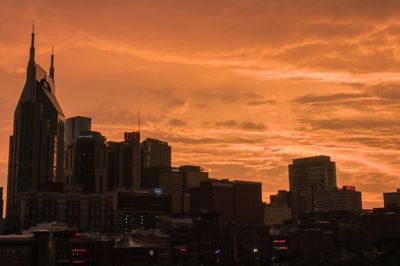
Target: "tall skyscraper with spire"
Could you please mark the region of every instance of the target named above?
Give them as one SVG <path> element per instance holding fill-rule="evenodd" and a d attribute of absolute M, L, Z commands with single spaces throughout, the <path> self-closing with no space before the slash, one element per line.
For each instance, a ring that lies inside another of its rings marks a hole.
<path fill-rule="evenodd" d="M 41 185 L 55 182 L 62 181 L 63 177 L 64 133 L 64 115 L 58 102 L 55 95 L 54 68 L 54 54 L 52 50 L 49 76 L 42 67 L 35 63 L 35 34 L 33 29 L 31 37 L 31 45 L 26 80 L 22 93 L 15 109 L 14 118 L 13 134 L 10 138 L 9 153 L 7 207 L 7 225 L 12 227 L 18 218 L 16 217 L 17 209 L 23 207 L 16 204 L 16 197 L 18 193 L 39 190 Z"/>

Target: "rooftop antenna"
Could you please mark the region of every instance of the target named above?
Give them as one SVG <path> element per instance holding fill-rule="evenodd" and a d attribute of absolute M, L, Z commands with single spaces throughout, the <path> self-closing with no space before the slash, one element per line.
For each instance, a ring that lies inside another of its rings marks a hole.
<path fill-rule="evenodd" d="M 50 70 L 49 72 L 50 76 L 54 81 L 54 45 L 52 45 L 51 58 Z"/>

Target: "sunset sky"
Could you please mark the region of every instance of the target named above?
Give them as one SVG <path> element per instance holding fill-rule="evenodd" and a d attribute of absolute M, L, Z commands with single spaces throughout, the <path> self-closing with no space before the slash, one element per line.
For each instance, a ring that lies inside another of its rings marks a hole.
<path fill-rule="evenodd" d="M 56 95 L 66 116 L 84 115 L 92 117 L 94 130 L 100 131 L 110 140 L 121 140 L 124 131 L 137 130 L 137 111 L 141 108 L 142 138 L 151 137 L 168 141 L 173 147 L 173 165 L 192 164 L 204 166 L 212 177 L 262 181 L 264 201 L 279 189 L 288 189 L 288 175 L 287 166 L 293 158 L 316 155 L 330 155 L 337 165 L 338 186 L 350 184 L 362 191 L 363 208 L 383 206 L 382 191 L 395 191 L 400 182 L 400 1 L 337 0 L 333 1 L 302 0 L 254 1 L 19 1 L 0 0 L 0 51 L 0 186 L 6 187 L 9 137 L 12 133 L 13 113 L 24 84 L 28 59 L 32 21 L 35 21 L 36 43 L 36 62 L 47 69 L 49 65 L 51 45 L 55 47 L 55 65 Z"/>

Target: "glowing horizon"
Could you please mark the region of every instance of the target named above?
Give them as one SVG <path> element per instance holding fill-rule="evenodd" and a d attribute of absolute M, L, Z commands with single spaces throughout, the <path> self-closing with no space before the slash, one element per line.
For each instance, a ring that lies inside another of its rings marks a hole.
<path fill-rule="evenodd" d="M 122 139 L 124 131 L 137 130 L 137 111 L 140 106 L 142 117 L 142 138 L 151 137 L 168 141 L 173 149 L 173 165 L 192 164 L 209 169 L 211 177 L 262 181 L 264 201 L 280 189 L 288 189 L 288 166 L 294 158 L 316 155 L 329 155 L 337 165 L 338 186 L 353 185 L 362 192 L 364 208 L 383 206 L 382 193 L 396 190 L 400 185 L 399 113 L 400 101 L 400 33 L 400 3 L 392 2 L 385 4 L 357 0 L 349 1 L 328 1 L 313 3 L 305 0 L 272 2 L 258 1 L 204 1 L 197 3 L 183 1 L 153 2 L 147 1 L 123 2 L 119 4 L 96 1 L 75 2 L 23 1 L 17 4 L 6 0 L 0 13 L 4 22 L 0 29 L 0 76 L 3 86 L 0 104 L 0 186 L 6 187 L 9 137 L 12 133 L 13 113 L 24 84 L 32 20 L 35 20 L 36 44 L 36 62 L 48 70 L 52 43 L 55 51 L 56 95 L 67 117 L 81 115 L 93 117 L 93 130 L 101 131 L 109 140 Z"/>

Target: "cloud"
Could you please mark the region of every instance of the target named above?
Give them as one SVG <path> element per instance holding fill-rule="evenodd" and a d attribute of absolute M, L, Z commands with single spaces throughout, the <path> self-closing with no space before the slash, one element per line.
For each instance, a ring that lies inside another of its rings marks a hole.
<path fill-rule="evenodd" d="M 302 104 L 306 104 L 327 103 L 332 103 L 330 102 L 337 103 L 342 101 L 351 100 L 357 100 L 361 99 L 368 98 L 371 96 L 366 93 L 337 93 L 339 94 L 322 95 L 308 94 L 294 99 L 295 102 Z"/>
<path fill-rule="evenodd" d="M 240 127 L 244 129 L 251 130 L 259 131 L 263 131 L 267 129 L 266 125 L 262 123 L 258 123 L 250 121 L 245 121 L 240 124 Z"/>
<path fill-rule="evenodd" d="M 216 122 L 215 125 L 216 127 L 225 128 L 237 128 L 246 130 L 263 131 L 267 129 L 266 125 L 262 123 L 252 122 L 254 121 L 248 121 L 238 122 L 234 120 L 228 120 L 224 121 Z"/>
<path fill-rule="evenodd" d="M 184 120 L 178 119 L 170 119 L 169 121 L 169 125 L 176 127 L 180 127 L 187 126 L 187 124 Z"/>

